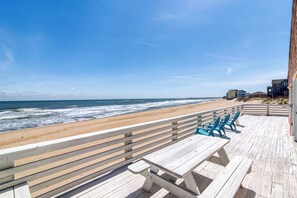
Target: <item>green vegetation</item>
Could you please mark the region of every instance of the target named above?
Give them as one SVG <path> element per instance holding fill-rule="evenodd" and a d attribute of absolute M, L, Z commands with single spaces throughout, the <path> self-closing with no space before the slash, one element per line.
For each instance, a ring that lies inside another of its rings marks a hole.
<path fill-rule="evenodd" d="M 273 99 L 269 97 L 257 97 L 253 98 L 237 98 L 236 101 L 245 102 L 256 100 L 260 100 L 262 104 L 272 104 L 287 105 L 288 103 L 288 99 L 287 97 L 283 97 L 273 98 Z"/>

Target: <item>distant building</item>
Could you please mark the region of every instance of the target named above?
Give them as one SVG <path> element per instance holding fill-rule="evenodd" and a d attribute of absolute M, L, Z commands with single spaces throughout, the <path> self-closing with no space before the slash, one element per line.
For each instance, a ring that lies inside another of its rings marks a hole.
<path fill-rule="evenodd" d="M 233 89 L 229 90 L 226 94 L 226 98 L 229 100 L 236 98 L 237 98 L 237 94 L 238 90 L 236 89 Z"/>
<path fill-rule="evenodd" d="M 265 97 L 268 95 L 264 92 L 258 91 L 259 92 L 255 92 L 250 94 L 249 95 L 250 98 L 259 97 Z"/>
<path fill-rule="evenodd" d="M 287 96 L 289 95 L 288 84 L 288 80 L 286 79 L 279 79 L 277 80 L 272 80 L 272 86 L 268 86 L 267 89 L 267 96 L 273 97 L 282 96 Z"/>
<path fill-rule="evenodd" d="M 237 97 L 239 98 L 243 98 L 248 97 L 248 95 L 246 91 L 244 90 L 238 90 L 237 93 Z"/>

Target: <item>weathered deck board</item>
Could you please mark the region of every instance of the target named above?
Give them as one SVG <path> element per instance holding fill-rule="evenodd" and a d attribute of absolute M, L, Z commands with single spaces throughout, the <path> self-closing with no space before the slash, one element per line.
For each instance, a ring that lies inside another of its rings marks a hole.
<path fill-rule="evenodd" d="M 244 188 L 239 190 L 236 197 L 297 197 L 297 159 L 296 144 L 288 134 L 289 127 L 287 117 L 268 116 L 253 116 L 245 115 L 240 117 L 240 122 L 243 127 L 238 127 L 236 132 L 227 131 L 227 135 L 231 140 L 229 144 L 225 147 L 227 153 L 230 159 L 237 155 L 241 155 L 249 158 L 253 160 L 251 173 L 244 178 L 243 185 Z M 169 194 L 167 190 L 161 189 L 154 184 L 151 193 L 144 192 L 141 187 L 145 179 L 140 175 L 135 175 L 128 171 L 126 166 L 101 178 L 62 196 L 63 197 L 78 197 L 82 198 L 93 197 L 131 197 L 143 198 L 150 197 L 159 198 L 163 197 L 170 198 L 175 196 Z M 194 178 L 203 191 L 217 175 L 222 166 L 216 165 L 209 162 L 205 162 L 195 169 Z M 182 181 L 180 185 L 186 185 Z"/>

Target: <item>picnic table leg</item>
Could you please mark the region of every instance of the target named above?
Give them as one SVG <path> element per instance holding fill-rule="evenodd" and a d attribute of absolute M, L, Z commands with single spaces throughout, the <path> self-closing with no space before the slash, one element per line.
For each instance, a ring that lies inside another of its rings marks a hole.
<path fill-rule="evenodd" d="M 200 192 L 197 185 L 192 173 L 191 171 L 190 173 L 185 176 L 184 179 L 186 186 L 188 189 L 198 195 L 200 195 Z"/>
<path fill-rule="evenodd" d="M 142 188 L 146 191 L 149 192 L 153 185 L 153 181 L 152 180 L 150 176 L 149 178 L 148 174 L 146 177 L 145 175 L 146 179 L 144 183 Z M 150 171 L 151 171 L 157 174 L 159 170 L 159 169 L 153 166 L 151 166 Z"/>
<path fill-rule="evenodd" d="M 224 148 L 223 148 L 219 150 L 218 153 L 219 156 L 222 162 L 223 166 L 226 166 L 230 161 L 228 157 Z"/>

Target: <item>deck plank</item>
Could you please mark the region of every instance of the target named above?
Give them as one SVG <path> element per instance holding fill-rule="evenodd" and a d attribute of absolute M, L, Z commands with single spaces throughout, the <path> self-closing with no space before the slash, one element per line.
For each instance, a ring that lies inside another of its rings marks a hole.
<path fill-rule="evenodd" d="M 246 176 L 242 183 L 243 188 L 238 191 L 235 197 L 293 197 L 297 195 L 297 144 L 293 142 L 292 137 L 288 135 L 289 126 L 287 117 L 275 116 L 256 116 L 244 115 L 239 118 L 240 122 L 244 127 L 237 127 L 237 131 L 226 130 L 227 137 L 230 138 L 230 143 L 226 145 L 225 149 L 231 161 L 238 154 L 253 160 L 251 169 L 251 173 Z M 90 186 L 90 188 L 82 188 L 76 189 L 76 193 L 67 193 L 61 197 L 78 197 L 82 198 L 93 197 L 128 197 L 132 198 L 136 197 L 143 198 L 176 198 L 164 189 L 162 189 L 156 185 L 153 186 L 150 193 L 145 192 L 140 188 L 144 182 L 144 177 L 138 174 L 134 174 L 128 171 L 126 167 L 123 167 L 124 170 L 120 172 L 114 171 L 108 178 Z M 196 182 L 203 191 L 219 173 L 223 167 L 219 165 L 206 161 L 196 168 L 194 175 Z M 180 185 L 185 185 L 181 179 Z"/>

